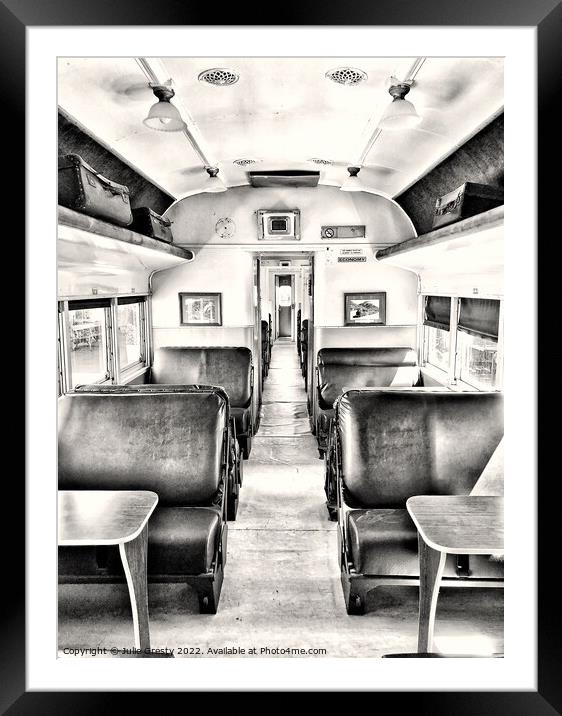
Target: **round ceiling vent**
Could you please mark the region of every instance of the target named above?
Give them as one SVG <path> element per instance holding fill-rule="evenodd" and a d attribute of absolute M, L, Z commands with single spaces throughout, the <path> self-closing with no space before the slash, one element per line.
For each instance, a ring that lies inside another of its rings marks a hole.
<path fill-rule="evenodd" d="M 307 161 L 319 165 L 328 166 L 333 165 L 333 161 L 328 159 L 318 158 L 312 158 Z"/>
<path fill-rule="evenodd" d="M 228 86 L 236 83 L 239 79 L 239 74 L 233 71 L 223 68 L 212 68 L 201 72 L 198 76 L 198 80 L 216 86 Z"/>
<path fill-rule="evenodd" d="M 239 159 L 233 160 L 233 163 L 239 166 L 243 167 L 251 165 L 257 163 L 257 160 L 249 158 L 243 158 Z"/>
<path fill-rule="evenodd" d="M 335 82 L 344 85 L 356 85 L 368 79 L 368 74 L 359 69 L 350 67 L 339 67 L 326 72 L 326 77 Z"/>

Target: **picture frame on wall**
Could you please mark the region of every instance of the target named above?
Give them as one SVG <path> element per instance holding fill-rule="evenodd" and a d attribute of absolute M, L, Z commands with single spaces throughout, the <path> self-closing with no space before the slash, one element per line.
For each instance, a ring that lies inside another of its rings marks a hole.
<path fill-rule="evenodd" d="M 180 325 L 185 326 L 222 326 L 222 293 L 183 292 L 179 292 L 180 316 Z"/>
<path fill-rule="evenodd" d="M 364 293 L 344 293 L 344 326 L 366 325 L 370 326 L 377 325 L 386 325 L 386 292 L 368 292 Z"/>

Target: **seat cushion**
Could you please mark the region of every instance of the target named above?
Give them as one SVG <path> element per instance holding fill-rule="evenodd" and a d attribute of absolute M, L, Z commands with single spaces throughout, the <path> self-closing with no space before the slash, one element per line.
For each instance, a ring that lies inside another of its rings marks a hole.
<path fill-rule="evenodd" d="M 416 528 L 406 509 L 359 509 L 350 511 L 348 518 L 348 529 L 351 555 L 355 569 L 360 573 L 368 575 L 383 576 L 419 577 L 418 541 Z M 469 560 L 470 576 L 476 578 L 503 578 L 503 563 L 482 555 L 470 555 Z M 443 577 L 456 577 L 456 559 L 454 555 L 447 555 Z"/>
<path fill-rule="evenodd" d="M 148 575 L 195 575 L 207 572 L 211 567 L 218 540 L 221 520 L 217 510 L 205 507 L 197 508 L 157 507 L 149 520 L 148 559 Z M 113 545 L 97 547 L 59 547 L 59 574 L 67 576 L 102 575 L 117 575 L 124 577 L 123 569 L 118 547 Z"/>
<path fill-rule="evenodd" d="M 149 520 L 148 556 L 148 575 L 181 575 L 185 574 L 194 575 L 206 572 L 210 570 L 218 539 L 221 519 L 218 511 L 212 508 L 169 507 L 157 508 Z M 121 569 L 119 554 L 113 555 L 108 562 L 108 572 L 113 573 Z"/>
<path fill-rule="evenodd" d="M 234 418 L 236 426 L 236 432 L 237 436 L 248 434 L 250 426 L 250 418 L 251 412 L 249 408 L 231 408 L 231 414 Z"/>

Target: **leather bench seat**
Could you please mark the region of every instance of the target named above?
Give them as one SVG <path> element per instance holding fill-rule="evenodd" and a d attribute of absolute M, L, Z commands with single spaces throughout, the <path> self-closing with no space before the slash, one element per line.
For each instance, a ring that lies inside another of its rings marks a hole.
<path fill-rule="evenodd" d="M 348 529 L 350 549 L 355 569 L 364 575 L 419 577 L 418 541 L 416 528 L 406 509 L 359 509 L 350 511 L 348 515 Z M 494 560 L 484 555 L 469 555 L 469 564 L 470 576 L 474 578 L 503 578 L 503 562 Z M 457 578 L 456 557 L 448 554 L 442 577 Z"/>
<path fill-rule="evenodd" d="M 306 382 L 307 378 L 308 348 L 308 333 L 309 321 L 308 319 L 304 319 L 301 324 L 300 339 L 300 360 L 301 372 Z"/>
<path fill-rule="evenodd" d="M 155 384 L 184 384 L 221 386 L 228 395 L 232 415 L 235 419 L 237 438 L 246 459 L 249 455 L 251 449 L 253 381 L 252 354 L 250 348 L 240 347 L 172 347 L 156 348 L 147 383 Z"/>
<path fill-rule="evenodd" d="M 461 392 L 424 389 L 381 389 L 346 390 L 336 401 L 333 433 L 334 453 L 340 456 L 337 466 L 337 512 L 342 586 L 348 614 L 363 614 L 367 592 L 381 584 L 415 583 L 419 578 L 417 531 L 406 509 L 406 501 L 414 495 L 469 495 L 503 437 L 503 395 L 497 392 Z M 472 556 L 460 555 L 447 557 L 444 575 L 469 584 L 498 586 L 503 578 L 503 563 L 486 555 Z"/>
<path fill-rule="evenodd" d="M 81 387 L 59 399 L 58 485 L 60 490 L 149 490 L 158 494 L 158 503 L 148 522 L 148 575 L 174 581 L 179 577 L 197 590 L 201 612 L 215 613 L 220 595 L 226 556 L 227 510 L 229 495 L 229 406 L 224 389 L 210 386 L 159 385 L 104 386 L 94 385 Z M 59 547 L 59 574 L 100 577 L 124 576 L 117 547 Z"/>
<path fill-rule="evenodd" d="M 320 451 L 326 450 L 333 411 L 333 404 L 341 394 L 344 388 L 393 387 L 413 387 L 421 384 L 421 377 L 415 350 L 407 347 L 374 347 L 372 348 L 324 348 L 318 351 L 317 362 L 318 379 L 317 394 L 318 411 L 317 416 L 317 437 Z"/>

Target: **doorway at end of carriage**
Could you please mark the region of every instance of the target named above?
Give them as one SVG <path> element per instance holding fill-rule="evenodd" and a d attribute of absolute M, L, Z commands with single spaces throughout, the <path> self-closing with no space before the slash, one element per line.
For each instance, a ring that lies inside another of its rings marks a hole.
<path fill-rule="evenodd" d="M 275 308 L 277 320 L 276 321 L 276 338 L 283 338 L 295 340 L 294 331 L 295 289 L 295 278 L 294 274 L 277 274 L 275 277 Z"/>

